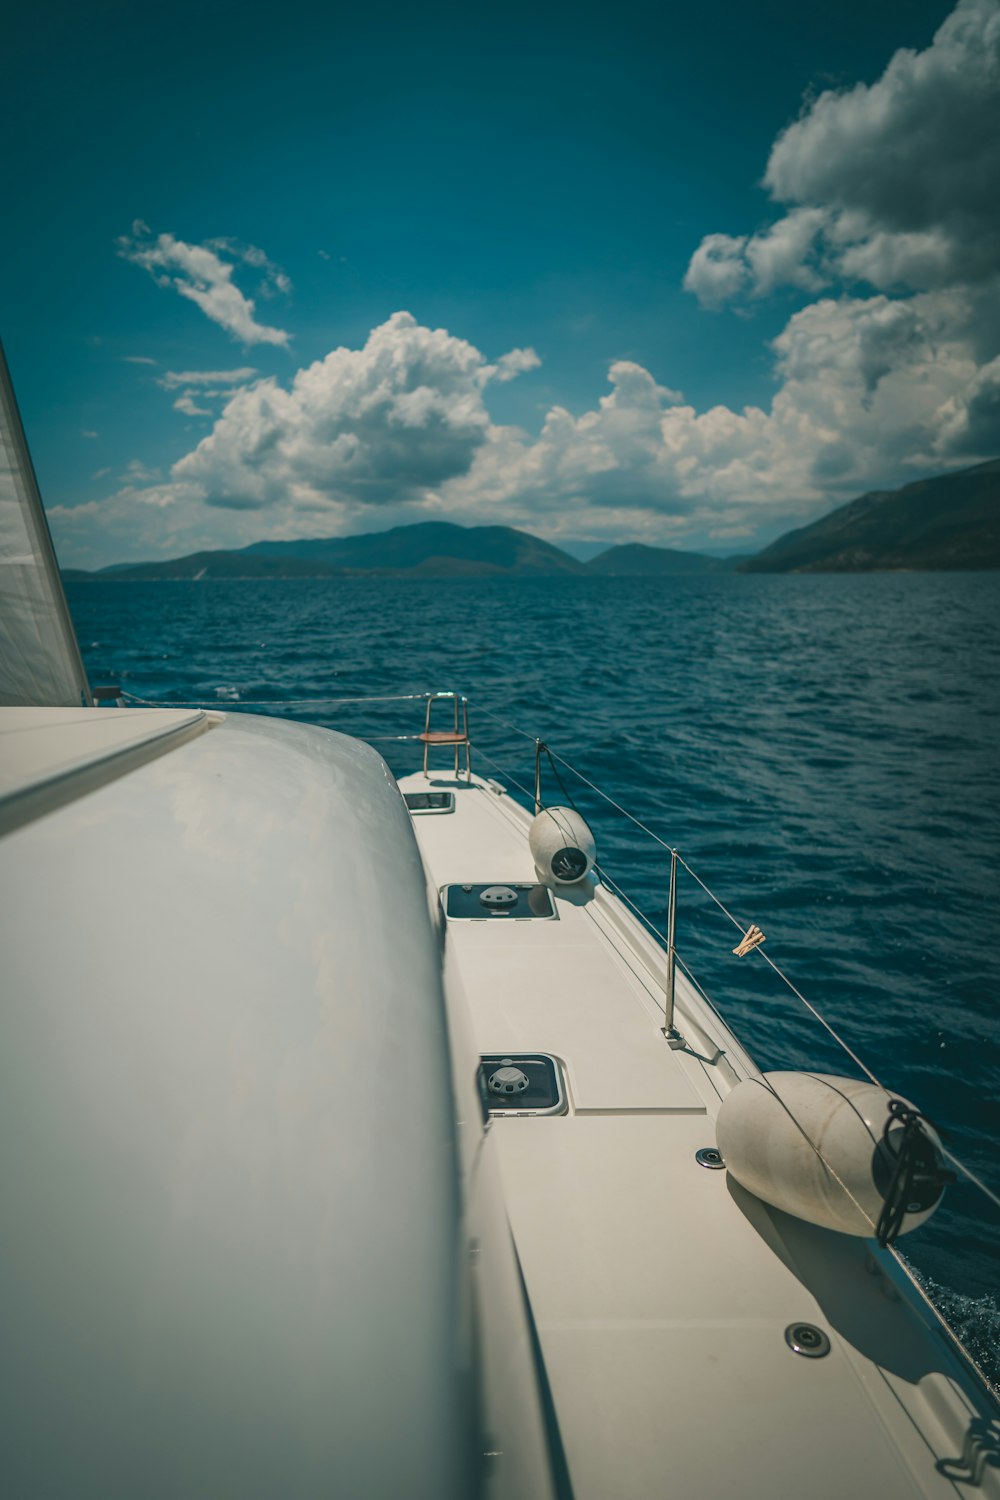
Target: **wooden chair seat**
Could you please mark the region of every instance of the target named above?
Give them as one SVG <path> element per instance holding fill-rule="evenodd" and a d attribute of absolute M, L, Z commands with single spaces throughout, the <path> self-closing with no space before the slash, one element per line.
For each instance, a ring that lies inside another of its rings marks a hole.
<path fill-rule="evenodd" d="M 460 750 L 464 747 L 466 779 L 471 780 L 471 744 L 469 732 L 468 700 L 455 692 L 427 694 L 424 730 L 416 737 L 423 743 L 423 769 L 425 778 L 429 775 L 428 760 L 431 747 L 454 747 L 454 776 L 458 779 Z M 453 711 L 453 723 L 448 729 L 431 729 L 432 709 L 435 703 L 448 705 Z"/>

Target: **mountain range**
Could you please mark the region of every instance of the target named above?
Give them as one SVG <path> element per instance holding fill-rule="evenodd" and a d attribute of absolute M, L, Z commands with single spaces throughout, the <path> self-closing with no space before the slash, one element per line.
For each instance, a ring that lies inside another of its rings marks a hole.
<path fill-rule="evenodd" d="M 939 570 L 984 570 L 1000 568 L 1000 460 L 992 460 L 973 467 L 913 483 L 893 491 L 873 491 L 852 500 L 808 526 L 790 531 L 741 566 L 743 572 L 775 572 Z"/>
<path fill-rule="evenodd" d="M 1000 459 L 887 491 L 873 491 L 844 504 L 808 526 L 788 532 L 755 556 L 716 557 L 696 552 L 631 543 L 612 547 L 585 563 L 534 535 L 506 526 L 462 526 L 447 522 L 427 522 L 348 537 L 258 542 L 242 549 L 204 551 L 168 561 L 117 565 L 94 572 L 64 569 L 67 579 L 121 580 L 255 578 L 379 577 L 452 578 L 483 576 L 687 576 L 734 572 L 795 572 L 1000 569 Z"/>

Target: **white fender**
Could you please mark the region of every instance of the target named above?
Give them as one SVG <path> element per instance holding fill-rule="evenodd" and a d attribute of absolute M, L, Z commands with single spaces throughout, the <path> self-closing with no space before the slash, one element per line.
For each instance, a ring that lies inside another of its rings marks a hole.
<path fill-rule="evenodd" d="M 560 884 L 575 884 L 584 879 L 593 867 L 596 855 L 596 848 L 593 834 L 584 819 L 573 810 L 564 807 L 544 808 L 536 816 L 529 828 L 529 844 L 536 868 L 542 881 Z"/>
<path fill-rule="evenodd" d="M 892 1095 L 876 1085 L 848 1078 L 798 1072 L 776 1072 L 740 1082 L 722 1103 L 717 1120 L 717 1143 L 731 1176 L 745 1188 L 768 1203 L 809 1222 L 854 1235 L 872 1237 L 883 1207 L 893 1165 L 888 1148 L 880 1145 Z M 913 1192 L 913 1211 L 906 1212 L 899 1232 L 905 1233 L 926 1221 L 940 1202 L 944 1184 L 933 1182 Z M 936 1149 L 941 1145 L 933 1130 L 921 1124 Z"/>

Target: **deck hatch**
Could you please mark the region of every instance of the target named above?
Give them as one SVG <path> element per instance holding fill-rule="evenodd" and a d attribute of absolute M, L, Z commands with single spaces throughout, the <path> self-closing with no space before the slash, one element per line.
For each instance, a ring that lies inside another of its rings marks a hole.
<path fill-rule="evenodd" d="M 478 1072 L 478 1081 L 484 1116 L 511 1114 L 518 1115 L 556 1115 L 567 1111 L 566 1093 L 563 1086 L 560 1067 L 555 1059 L 547 1054 L 496 1054 L 482 1055 Z"/>
<path fill-rule="evenodd" d="M 550 920 L 557 916 L 551 892 L 546 886 L 536 883 L 492 881 L 466 884 L 453 884 L 443 887 L 441 894 L 446 916 L 453 920 L 505 921 Z"/>
<path fill-rule="evenodd" d="M 411 813 L 424 814 L 445 814 L 455 812 L 455 796 L 453 792 L 420 791 L 404 793 L 404 802 Z"/>

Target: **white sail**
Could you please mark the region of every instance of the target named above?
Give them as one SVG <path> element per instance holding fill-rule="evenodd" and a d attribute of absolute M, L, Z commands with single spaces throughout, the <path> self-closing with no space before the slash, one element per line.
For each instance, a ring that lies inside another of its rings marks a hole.
<path fill-rule="evenodd" d="M 3 352 L 0 345 L 0 705 L 63 706 L 89 705 L 92 698 L 57 567 L 56 559 Z"/>

